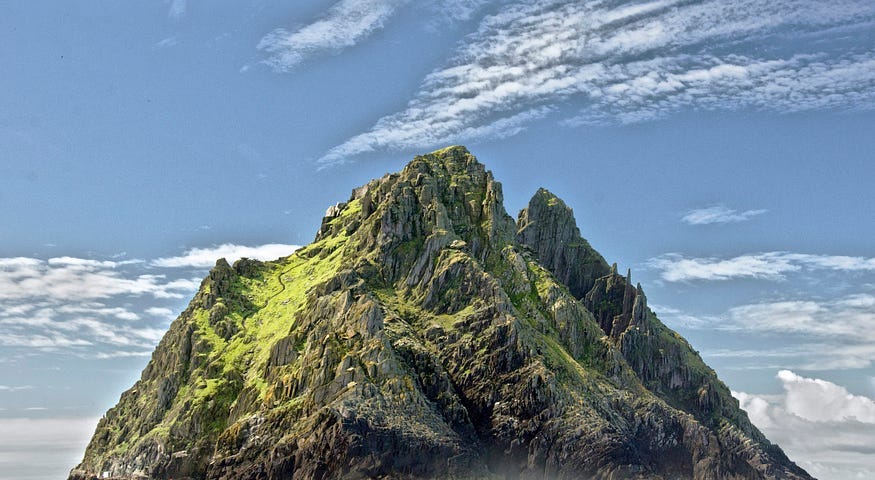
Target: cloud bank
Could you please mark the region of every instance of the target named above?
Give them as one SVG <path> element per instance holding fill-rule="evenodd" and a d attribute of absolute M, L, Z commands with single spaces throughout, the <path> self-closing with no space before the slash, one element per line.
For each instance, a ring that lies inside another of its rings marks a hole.
<path fill-rule="evenodd" d="M 67 257 L 51 258 L 47 260 L 33 258 L 20 257 L 16 258 L 0 258 L 0 300 L 46 298 L 75 301 L 79 300 L 102 299 L 120 295 L 137 296 L 149 295 L 155 298 L 182 298 L 184 293 L 196 288 L 197 282 L 190 279 L 168 280 L 165 275 L 149 273 L 124 274 L 131 271 L 132 264 L 110 261 L 100 261 Z"/>
<path fill-rule="evenodd" d="M 0 347 L 10 349 L 40 350 L 97 359 L 148 356 L 166 331 L 168 323 L 178 314 L 184 301 L 192 296 L 199 286 L 204 270 L 214 265 L 217 259 L 223 257 L 232 262 L 242 257 L 271 260 L 288 255 L 298 248 L 294 245 L 270 244 L 255 246 L 224 244 L 215 247 L 191 249 L 178 256 L 161 258 L 150 261 L 134 260 L 104 260 L 70 257 L 55 257 L 47 259 L 22 257 L 0 258 Z"/>
<path fill-rule="evenodd" d="M 99 418 L 51 418 L 39 419 L 17 418 L 0 418 L 0 465 L 2 465 L 2 478 L 11 479 L 64 478 L 69 474 L 70 468 L 81 461 L 83 452 L 93 434 Z"/>
<path fill-rule="evenodd" d="M 776 375 L 782 385 L 784 393 L 779 395 L 754 395 L 742 392 L 733 392 L 741 407 L 747 411 L 752 422 L 810 473 L 821 479 L 838 479 L 871 478 L 875 473 L 871 468 L 870 456 L 875 452 L 875 402 L 870 398 L 852 394 L 844 387 L 824 380 L 804 377 L 783 369 Z"/>
<path fill-rule="evenodd" d="M 422 148 L 476 138 L 517 134 L 530 122 L 544 117 L 544 111 L 578 104 L 579 110 L 561 121 L 569 126 L 642 122 L 663 117 L 681 109 L 758 109 L 784 113 L 816 109 L 871 109 L 875 104 L 875 50 L 847 51 L 816 41 L 839 29 L 846 35 L 865 35 L 866 26 L 875 19 L 875 5 L 866 1 L 842 0 L 827 3 L 811 0 L 735 0 L 619 2 L 552 0 L 511 3 L 481 20 L 477 30 L 468 36 L 446 65 L 429 74 L 405 109 L 379 119 L 370 130 L 354 136 L 329 150 L 320 160 L 324 164 L 341 163 L 357 155 L 375 151 Z M 299 48 L 276 50 L 289 53 L 289 60 L 277 62 L 296 65 L 309 42 L 295 41 Z M 265 43 L 278 46 L 280 35 Z M 321 40 L 313 44 L 335 44 Z"/>

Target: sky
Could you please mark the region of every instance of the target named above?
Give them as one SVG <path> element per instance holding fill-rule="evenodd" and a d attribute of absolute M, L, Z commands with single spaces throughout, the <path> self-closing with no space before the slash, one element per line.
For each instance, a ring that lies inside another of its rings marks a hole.
<path fill-rule="evenodd" d="M 0 19 L 0 320 L 0 480 L 61 478 L 78 462 L 97 420 L 136 379 L 170 322 L 180 313 L 217 257 L 275 259 L 312 240 L 326 207 L 347 198 L 352 188 L 400 168 L 416 154 L 464 143 L 503 183 L 507 209 L 514 216 L 540 186 L 548 188 L 573 207 L 584 238 L 643 285 L 652 308 L 664 322 L 684 335 L 726 382 L 756 425 L 803 467 L 820 479 L 875 478 L 875 202 L 875 3 L 871 0 L 674 0 L 638 1 L 499 0 L 159 1 L 40 1 L 7 3 Z"/>

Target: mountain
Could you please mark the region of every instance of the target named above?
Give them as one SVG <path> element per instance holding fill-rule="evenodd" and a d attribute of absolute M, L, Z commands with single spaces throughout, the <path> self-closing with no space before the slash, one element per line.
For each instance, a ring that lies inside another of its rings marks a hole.
<path fill-rule="evenodd" d="M 102 418 L 80 464 L 70 473 L 70 480 L 82 480 L 104 475 L 114 478 L 271 479 L 386 478 L 605 479 L 811 479 L 751 424 L 724 384 L 681 336 L 664 326 L 649 308 L 643 289 L 613 267 L 581 237 L 571 209 L 547 190 L 539 190 L 516 222 L 504 211 L 501 184 L 463 147 L 452 147 L 417 157 L 401 171 L 354 189 L 349 200 L 329 208 L 313 243 L 275 262 L 219 260 L 185 311 L 173 322 L 138 381 Z"/>

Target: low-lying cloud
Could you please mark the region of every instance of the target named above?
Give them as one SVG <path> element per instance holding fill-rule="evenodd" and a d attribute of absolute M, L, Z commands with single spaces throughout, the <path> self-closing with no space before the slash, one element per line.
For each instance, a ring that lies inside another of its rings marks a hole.
<path fill-rule="evenodd" d="M 182 298 L 184 293 L 197 286 L 197 280 L 185 279 L 168 280 L 164 274 L 142 273 L 130 273 L 136 270 L 136 262 L 132 263 L 63 257 L 44 259 L 19 257 L 17 258 L 0 258 L 0 300 L 48 298 L 75 301 L 79 300 L 102 299 L 121 295 L 136 296 L 148 295 L 157 298 Z"/>
<path fill-rule="evenodd" d="M 790 456 L 817 478 L 841 480 L 853 478 L 871 478 L 874 473 L 869 458 L 875 451 L 871 446 L 875 444 L 875 401 L 868 397 L 851 394 L 846 388 L 826 380 L 804 377 L 788 370 L 782 370 L 776 375 L 783 388 L 783 393 L 778 395 L 758 395 L 741 392 L 733 392 L 743 409 L 747 411 L 752 422 L 762 430 L 770 440 L 780 445 Z"/>
<path fill-rule="evenodd" d="M 161 258 L 149 261 L 82 258 L 62 256 L 45 259 L 24 257 L 0 258 L 0 347 L 69 354 L 85 358 L 101 359 L 148 356 L 165 332 L 169 323 L 180 312 L 185 301 L 195 293 L 206 270 L 222 257 L 232 262 L 243 257 L 265 260 L 271 260 L 292 254 L 298 247 L 294 245 L 270 244 L 255 246 L 224 244 L 214 247 L 191 249 L 178 256 Z"/>
<path fill-rule="evenodd" d="M 79 462 L 99 419 L 75 417 L 73 418 L 47 418 L 39 419 L 17 418 L 0 418 L 0 465 L 2 465 L 2 478 L 13 479 L 63 478 L 67 476 L 71 468 Z"/>

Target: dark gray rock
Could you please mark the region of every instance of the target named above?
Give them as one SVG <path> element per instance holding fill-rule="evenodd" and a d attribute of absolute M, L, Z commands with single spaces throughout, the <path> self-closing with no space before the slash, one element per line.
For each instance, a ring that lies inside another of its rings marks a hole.
<path fill-rule="evenodd" d="M 354 191 L 350 200 L 329 210 L 314 243 L 277 262 L 230 266 L 220 261 L 156 349 L 141 378 L 101 420 L 81 462 L 69 477 L 78 480 L 109 472 L 115 478 L 258 480 L 262 479 L 476 479 L 810 479 L 754 428 L 725 388 L 683 339 L 660 323 L 647 307 L 644 291 L 616 272 L 579 235 L 570 210 L 546 191 L 539 192 L 516 226 L 504 210 L 500 185 L 464 147 L 453 147 L 415 158 L 401 173 L 386 176 Z"/>

